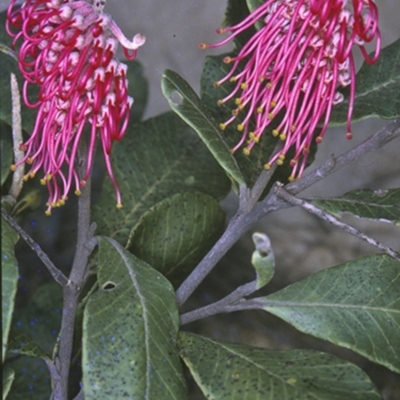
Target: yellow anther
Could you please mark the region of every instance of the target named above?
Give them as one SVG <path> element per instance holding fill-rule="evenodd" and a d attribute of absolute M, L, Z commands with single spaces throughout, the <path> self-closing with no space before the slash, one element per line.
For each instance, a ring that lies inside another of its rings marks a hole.
<path fill-rule="evenodd" d="M 268 117 L 269 119 L 273 119 L 275 115 L 273 114 L 275 113 L 270 112 L 269 114 L 268 112 Z"/>
<path fill-rule="evenodd" d="M 80 196 L 81 195 L 81 191 L 78 189 L 76 189 L 74 193 L 76 194 L 74 195 Z"/>
<path fill-rule="evenodd" d="M 16 165 L 14 164 L 13 164 L 10 166 L 10 170 L 13 171 L 17 170 L 16 169 Z"/>
<path fill-rule="evenodd" d="M 220 82 L 217 81 L 213 83 L 213 85 L 216 89 L 217 88 L 221 85 Z"/>
<path fill-rule="evenodd" d="M 224 101 L 222 100 L 218 100 L 217 104 L 220 106 L 222 106 L 224 103 Z"/>
<path fill-rule="evenodd" d="M 65 205 L 65 200 L 67 199 L 60 199 L 58 202 L 59 206 L 61 206 Z"/>
<path fill-rule="evenodd" d="M 23 176 L 23 181 L 26 181 L 24 182 L 28 181 L 29 177 L 29 175 L 27 174 Z"/>
<path fill-rule="evenodd" d="M 266 170 L 270 170 L 271 169 L 271 165 L 269 163 L 265 163 L 267 164 L 264 164 L 264 169 Z"/>
<path fill-rule="evenodd" d="M 249 85 L 245 82 L 243 83 L 242 83 L 240 87 L 241 87 L 242 90 L 246 89 L 248 86 Z"/>
<path fill-rule="evenodd" d="M 249 136 L 255 143 L 259 143 L 260 137 L 256 136 L 254 132 L 251 132 L 249 135 Z"/>
<path fill-rule="evenodd" d="M 234 149 L 230 149 L 230 153 L 233 154 L 235 153 L 235 150 Z"/>
<path fill-rule="evenodd" d="M 32 164 L 33 162 L 33 158 L 29 157 L 28 159 L 27 157 L 26 163 L 28 164 Z"/>
<path fill-rule="evenodd" d="M 278 166 L 283 165 L 285 159 L 285 155 L 282 154 L 278 156 L 278 160 L 276 162 Z"/>
<path fill-rule="evenodd" d="M 279 135 L 279 130 L 275 129 L 272 130 L 272 134 L 275 138 L 276 137 Z"/>
<path fill-rule="evenodd" d="M 47 179 L 43 178 L 41 179 L 40 180 L 40 184 L 42 185 L 46 185 L 46 180 Z"/>
<path fill-rule="evenodd" d="M 292 175 L 288 178 L 289 182 L 293 182 L 297 179 Z"/>
<path fill-rule="evenodd" d="M 282 140 L 285 140 L 286 139 L 286 135 L 287 134 L 284 133 L 280 134 L 279 138 Z"/>
<path fill-rule="evenodd" d="M 242 104 L 241 103 L 238 107 L 238 108 L 241 112 L 243 110 L 245 106 Z"/>
<path fill-rule="evenodd" d="M 256 113 L 262 113 L 264 109 L 261 105 L 260 107 L 258 107 L 256 111 L 258 112 Z"/>
<path fill-rule="evenodd" d="M 236 82 L 238 78 L 236 77 L 231 77 L 230 80 L 230 82 Z"/>
<path fill-rule="evenodd" d="M 221 124 L 220 122 L 219 127 L 221 130 L 225 130 L 226 128 L 226 124 L 222 123 Z"/>
<path fill-rule="evenodd" d="M 240 98 L 236 98 L 235 100 L 235 104 L 238 105 L 240 105 L 242 103 L 242 99 Z"/>
<path fill-rule="evenodd" d="M 233 109 L 235 110 L 231 110 L 233 111 L 231 112 L 233 116 L 237 116 L 238 115 L 240 110 L 238 109 Z"/>
<path fill-rule="evenodd" d="M 51 216 L 51 210 L 46 210 L 45 213 L 46 216 Z"/>
<path fill-rule="evenodd" d="M 206 43 L 200 43 L 199 46 L 200 49 L 206 49 L 208 47 Z"/>
<path fill-rule="evenodd" d="M 242 124 L 238 124 L 237 127 L 238 132 L 239 131 L 243 131 L 244 127 L 244 125 Z"/>
<path fill-rule="evenodd" d="M 270 105 L 272 106 L 270 107 L 274 107 L 278 104 L 277 103 L 274 99 L 273 101 L 271 101 Z"/>
<path fill-rule="evenodd" d="M 246 146 L 243 150 L 243 152 L 246 156 L 250 155 L 251 149 L 250 149 L 247 147 Z"/>
<path fill-rule="evenodd" d="M 122 203 L 117 203 L 116 206 L 117 209 L 122 209 L 123 207 Z"/>
<path fill-rule="evenodd" d="M 31 177 L 31 179 L 35 177 L 36 173 L 35 175 L 35 172 L 32 171 L 32 173 L 31 171 L 28 175 L 30 179 Z"/>

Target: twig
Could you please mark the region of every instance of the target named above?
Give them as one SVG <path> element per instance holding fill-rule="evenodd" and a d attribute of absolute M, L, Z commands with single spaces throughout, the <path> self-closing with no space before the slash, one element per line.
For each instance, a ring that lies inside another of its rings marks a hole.
<path fill-rule="evenodd" d="M 16 78 L 15 74 L 11 73 L 10 81 L 11 85 L 12 113 L 12 133 L 13 141 L 14 161 L 14 165 L 20 162 L 24 156 L 24 152 L 20 150 L 20 146 L 23 141 L 22 135 L 21 116 L 21 110 L 20 95 Z M 16 201 L 23 187 L 24 162 L 16 167 L 13 176 L 12 184 L 9 193 Z"/>
<path fill-rule="evenodd" d="M 225 232 L 209 252 L 186 279 L 178 289 L 176 293 L 177 302 L 180 307 L 183 304 L 215 266 L 219 261 L 242 235 L 262 218 L 271 212 L 290 207 L 291 205 L 277 196 L 275 192 L 271 191 L 261 202 L 255 203 L 251 210 L 243 201 L 248 201 L 248 196 L 246 196 L 245 188 L 243 188 L 240 200 L 239 210 L 229 223 Z M 286 190 L 293 194 L 297 194 L 322 179 L 358 159 L 363 155 L 369 152 L 377 150 L 385 145 L 400 135 L 400 119 L 396 119 L 390 123 L 359 145 L 336 158 L 332 155 L 327 162 L 319 168 L 304 176 L 296 182 L 291 183 L 286 186 Z"/>
<path fill-rule="evenodd" d="M 56 267 L 47 255 L 40 247 L 32 238 L 29 234 L 22 229 L 15 221 L 15 220 L 8 215 L 2 207 L 1 214 L 4 219 L 19 235 L 37 255 L 46 267 L 55 281 L 59 284 L 64 287 L 68 284 L 68 278 Z"/>
<path fill-rule="evenodd" d="M 332 155 L 322 166 L 304 176 L 298 181 L 286 185 L 286 190 L 293 194 L 297 194 L 329 175 L 343 167 L 355 161 L 364 155 L 372 151 L 375 151 L 382 147 L 394 139 L 400 136 L 400 118 L 397 118 L 389 123 L 356 147 L 348 151 L 336 158 Z"/>
<path fill-rule="evenodd" d="M 44 359 L 45 362 L 50 374 L 51 380 L 53 382 L 60 380 L 59 372 L 58 372 L 56 367 L 55 366 L 53 361 L 49 359 Z M 61 393 L 57 392 L 58 388 L 53 388 L 53 392 L 52 392 L 50 400 L 55 400 L 61 397 Z"/>
<path fill-rule="evenodd" d="M 69 279 L 69 284 L 64 287 L 64 298 L 60 337 L 60 344 L 58 356 L 56 358 L 56 365 L 60 378 L 57 382 L 53 382 L 53 392 L 57 392 L 62 393 L 60 397 L 53 400 L 68 400 L 68 387 L 69 375 L 73 346 L 73 339 L 76 314 L 80 295 L 85 283 L 87 276 L 87 267 L 89 257 L 97 242 L 93 237 L 95 225 L 90 225 L 90 215 L 91 179 L 89 178 L 86 185 L 78 202 L 77 242 L 76 251 Z M 78 172 L 79 176 L 83 176 L 86 166 L 86 157 L 85 145 L 81 142 L 79 149 Z"/>
<path fill-rule="evenodd" d="M 343 222 L 338 220 L 338 219 L 312 204 L 307 202 L 303 199 L 297 198 L 289 193 L 284 189 L 282 184 L 277 184 L 274 188 L 276 195 L 292 205 L 298 206 L 302 208 L 312 214 L 317 216 L 322 219 L 340 228 L 346 232 L 362 240 L 384 252 L 399 261 L 400 261 L 400 255 L 390 248 L 384 245 L 378 241 L 366 235 L 355 228 Z"/>
<path fill-rule="evenodd" d="M 194 321 L 200 319 L 223 312 L 227 305 L 232 305 L 241 300 L 245 297 L 253 293 L 257 290 L 257 280 L 252 281 L 239 287 L 227 296 L 220 300 L 211 304 L 186 313 L 182 315 L 180 320 L 181 326 L 186 324 Z"/>
<path fill-rule="evenodd" d="M 236 303 L 231 305 L 227 305 L 222 312 L 227 313 L 239 311 L 250 310 L 264 310 L 265 307 L 272 306 L 283 305 L 282 304 L 290 306 L 288 302 L 271 301 L 267 301 L 258 298 L 248 299 L 249 300 L 243 299 Z M 297 304 L 293 304 L 294 307 Z"/>

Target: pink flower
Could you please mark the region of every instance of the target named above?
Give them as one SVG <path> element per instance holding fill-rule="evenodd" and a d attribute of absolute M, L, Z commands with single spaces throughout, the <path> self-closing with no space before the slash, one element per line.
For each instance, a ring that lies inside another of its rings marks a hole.
<path fill-rule="evenodd" d="M 273 155 L 265 166 L 268 170 L 273 163 L 282 164 L 289 149 L 294 149 L 294 155 L 290 162 L 292 168 L 291 181 L 301 176 L 306 165 L 307 155 L 318 124 L 322 125 L 315 141 L 320 144 L 326 131 L 333 106 L 343 101 L 343 95 L 337 91 L 338 86 L 346 87 L 350 84 L 350 93 L 347 123 L 347 138 L 351 138 L 351 122 L 355 92 L 355 69 L 352 51 L 353 45 L 358 45 L 366 62 L 372 64 L 378 59 L 380 50 L 380 32 L 378 26 L 378 10 L 373 0 L 352 0 L 349 5 L 346 0 L 268 0 L 235 26 L 217 30 L 217 33 L 230 32 L 230 36 L 214 45 L 200 44 L 201 48 L 215 48 L 225 44 L 257 22 L 263 25 L 240 50 L 236 56 L 223 59 L 226 64 L 232 64 L 232 68 L 225 77 L 215 83 L 216 88 L 228 81 L 236 83 L 232 92 L 218 102 L 221 105 L 231 100 L 236 105 L 232 112 L 232 117 L 219 126 L 222 130 L 242 116 L 241 120 L 236 129 L 243 132 L 241 139 L 232 150 L 233 153 L 246 142 L 243 152 L 249 154 L 273 119 L 278 116 L 278 126 L 271 132 L 275 136 L 279 136 L 284 142 L 282 148 Z M 363 45 L 372 41 L 376 37 L 375 54 L 370 59 Z M 251 121 L 255 127 L 252 131 L 249 127 Z"/>
<path fill-rule="evenodd" d="M 60 206 L 64 204 L 71 187 L 75 187 L 77 196 L 91 173 L 97 137 L 101 140 L 107 170 L 116 191 L 118 209 L 122 206 L 120 192 L 111 167 L 110 156 L 113 140 L 121 140 L 126 130 L 133 99 L 128 95 L 126 73 L 128 67 L 114 58 L 119 42 L 123 45 L 126 58 L 134 59 L 138 48 L 145 43 L 145 38 L 137 33 L 131 42 L 126 38 L 108 14 L 102 13 L 104 1 L 94 1 L 94 6 L 84 1 L 52 0 L 28 0 L 19 8 L 13 11 L 16 0 L 12 0 L 8 8 L 6 30 L 13 38 L 13 47 L 20 38 L 22 42 L 18 55 L 20 70 L 25 79 L 23 94 L 25 104 L 29 107 L 38 109 L 36 122 L 30 137 L 22 146 L 26 156 L 18 164 L 24 163 L 31 164 L 29 172 L 25 175 L 25 179 L 32 177 L 40 170 L 44 174 L 41 183 L 47 185 L 49 195 L 46 214 L 50 215 L 52 207 Z M 76 170 L 76 159 L 78 147 L 88 122 L 90 122 L 86 171 L 81 181 Z M 40 89 L 37 102 L 33 104 L 28 100 L 27 92 L 29 84 L 39 85 Z"/>

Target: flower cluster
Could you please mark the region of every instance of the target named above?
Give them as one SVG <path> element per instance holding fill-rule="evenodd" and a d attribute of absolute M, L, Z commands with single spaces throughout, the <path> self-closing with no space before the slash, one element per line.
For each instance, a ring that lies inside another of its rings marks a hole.
<path fill-rule="evenodd" d="M 333 106 L 343 101 L 343 95 L 337 91 L 338 86 L 345 87 L 350 85 L 350 91 L 347 124 L 347 137 L 351 138 L 351 122 L 355 92 L 355 67 L 352 52 L 353 45 L 358 45 L 366 62 L 372 64 L 377 60 L 380 52 L 380 32 L 378 26 L 378 10 L 373 0 L 352 0 L 350 5 L 346 0 L 267 0 L 241 22 L 234 26 L 217 30 L 217 33 L 229 32 L 230 36 L 216 44 L 200 44 L 201 48 L 215 48 L 225 44 L 257 22 L 263 25 L 240 50 L 236 56 L 224 58 L 224 63 L 233 65 L 227 75 L 214 84 L 217 87 L 228 81 L 235 83 L 232 92 L 218 102 L 221 105 L 233 99 L 235 106 L 232 112 L 232 117 L 219 126 L 222 130 L 235 121 L 240 114 L 244 116 L 236 128 L 243 133 L 241 139 L 232 150 L 234 152 L 245 144 L 244 153 L 248 154 L 261 137 L 274 118 L 279 115 L 276 129 L 271 133 L 284 141 L 281 149 L 272 156 L 264 168 L 269 169 L 273 163 L 282 164 L 289 149 L 294 149 L 294 155 L 290 161 L 292 168 L 290 181 L 300 177 L 306 165 L 307 155 L 318 125 L 322 126 L 316 138 L 317 143 L 321 142 L 327 128 Z M 376 39 L 375 55 L 369 58 L 364 45 Z M 254 129 L 250 129 L 250 123 L 254 123 Z"/>
<path fill-rule="evenodd" d="M 28 107 L 38 108 L 36 122 L 30 137 L 20 148 L 25 151 L 25 156 L 18 164 L 24 163 L 31 164 L 29 172 L 25 175 L 25 179 L 32 177 L 39 171 L 43 172 L 41 183 L 47 186 L 49 193 L 46 214 L 50 215 L 51 208 L 63 205 L 71 188 L 75 187 L 75 193 L 79 195 L 91 172 L 97 138 L 101 140 L 107 170 L 115 188 L 117 197 L 117 207 L 122 207 L 120 192 L 112 171 L 110 156 L 113 140 L 120 140 L 126 131 L 133 99 L 128 95 L 126 74 L 127 66 L 121 63 L 115 58 L 118 42 L 122 44 L 125 56 L 130 59 L 135 58 L 138 48 L 145 43 L 145 38 L 140 34 L 135 35 L 132 41 L 128 40 L 108 14 L 103 13 L 104 1 L 95 0 L 93 5 L 85 1 L 53 0 L 28 0 L 19 8 L 14 8 L 16 0 L 12 0 L 8 8 L 6 30 L 13 38 L 13 48 L 21 38 L 18 55 L 19 67 L 25 80 L 23 88 L 23 99 Z M 79 179 L 76 167 L 77 150 L 86 126 L 88 126 L 88 142 L 87 165 L 83 178 Z M 40 89 L 37 101 L 33 104 L 28 98 L 28 87 L 31 84 L 39 85 Z"/>

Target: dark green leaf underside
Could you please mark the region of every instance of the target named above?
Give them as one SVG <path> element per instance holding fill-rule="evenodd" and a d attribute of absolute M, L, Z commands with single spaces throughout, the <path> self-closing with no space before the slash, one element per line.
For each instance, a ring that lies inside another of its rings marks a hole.
<path fill-rule="evenodd" d="M 138 224 L 132 231 L 127 248 L 138 257 L 153 266 L 167 277 L 176 287 L 188 275 L 215 242 L 222 232 L 225 222 L 225 215 L 216 200 L 211 196 L 196 192 L 188 192 L 177 194 L 158 203 L 142 216 Z"/>
<path fill-rule="evenodd" d="M 322 400 L 342 400 L 346 399 L 357 400 L 364 400 L 381 399 L 374 386 L 365 373 L 353 364 L 323 353 L 307 350 L 300 350 L 280 351 L 256 348 L 248 346 L 221 341 L 181 332 L 179 338 L 180 354 L 207 399 L 220 400 Z"/>
<path fill-rule="evenodd" d="M 222 199 L 229 191 L 230 183 L 226 175 L 191 129 L 176 115 L 171 112 L 148 120 L 130 129 L 122 142 L 114 145 L 112 155 L 113 169 L 122 194 L 123 210 L 116 209 L 115 191 L 108 177 L 105 178 L 101 197 L 94 209 L 93 219 L 98 225 L 97 233 L 104 234 L 113 237 L 122 244 L 126 244 L 131 230 L 137 223 L 143 213 L 162 200 L 175 194 L 190 191 L 197 191 L 210 195 L 218 200 Z"/>
<path fill-rule="evenodd" d="M 1 265 L 2 287 L 2 362 L 4 362 L 5 353 L 14 307 L 14 301 L 17 289 L 18 276 L 17 261 L 14 252 L 14 246 L 18 239 L 18 234 L 2 219 L 1 240 Z"/>
<path fill-rule="evenodd" d="M 2 399 L 4 400 L 6 399 L 11 388 L 11 386 L 15 377 L 15 373 L 14 372 L 11 368 L 7 367 L 3 367 L 2 388 L 3 386 L 2 393 Z"/>

